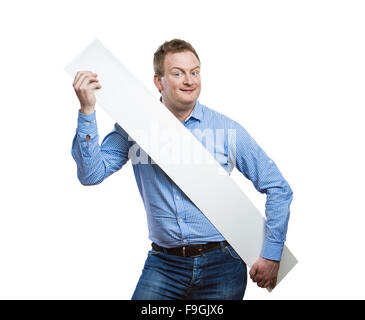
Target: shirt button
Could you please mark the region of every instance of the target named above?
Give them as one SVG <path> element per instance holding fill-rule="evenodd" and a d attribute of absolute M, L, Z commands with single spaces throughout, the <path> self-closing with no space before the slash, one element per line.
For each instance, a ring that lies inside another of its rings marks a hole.
<path fill-rule="evenodd" d="M 179 200 L 181 198 L 178 196 L 176 196 L 176 199 Z"/>
<path fill-rule="evenodd" d="M 86 126 L 90 126 L 90 122 L 86 122 Z"/>
<path fill-rule="evenodd" d="M 183 242 L 186 243 L 188 241 L 185 239 L 183 239 Z"/>
<path fill-rule="evenodd" d="M 179 222 L 182 222 L 182 220 L 183 219 L 179 218 Z"/>

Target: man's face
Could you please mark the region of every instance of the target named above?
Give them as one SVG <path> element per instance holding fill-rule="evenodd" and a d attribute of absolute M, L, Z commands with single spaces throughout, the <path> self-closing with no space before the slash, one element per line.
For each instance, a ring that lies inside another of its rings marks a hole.
<path fill-rule="evenodd" d="M 200 70 L 200 65 L 199 61 L 193 53 L 189 51 L 183 51 L 185 52 L 173 53 L 169 53 L 165 56 L 164 63 L 164 76 L 162 77 L 155 76 L 155 83 L 157 87 L 161 92 L 164 103 L 178 110 L 186 110 L 194 106 L 196 101 L 200 94 L 201 87 Z"/>

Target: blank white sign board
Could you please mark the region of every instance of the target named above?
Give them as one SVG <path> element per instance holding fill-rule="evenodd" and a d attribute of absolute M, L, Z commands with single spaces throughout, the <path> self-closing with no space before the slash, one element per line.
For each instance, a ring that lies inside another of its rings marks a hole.
<path fill-rule="evenodd" d="M 252 203 L 231 177 L 224 171 L 219 163 L 174 115 L 108 50 L 97 39 L 90 43 L 66 68 L 66 72 L 74 78 L 78 71 L 89 70 L 97 73 L 102 88 L 95 91 L 98 103 L 133 139 L 176 184 L 213 224 L 233 247 L 249 267 L 260 257 L 265 234 L 265 218 Z M 293 268 L 297 260 L 285 245 L 282 255 L 277 284 Z M 202 154 L 207 161 L 186 163 L 176 161 L 174 153 L 182 154 L 188 144 L 191 149 Z M 156 126 L 160 132 L 169 133 L 168 145 L 174 146 L 174 152 L 160 152 L 166 148 L 166 142 L 154 135 L 150 136 L 148 141 L 140 136 L 141 132 L 156 132 Z"/>

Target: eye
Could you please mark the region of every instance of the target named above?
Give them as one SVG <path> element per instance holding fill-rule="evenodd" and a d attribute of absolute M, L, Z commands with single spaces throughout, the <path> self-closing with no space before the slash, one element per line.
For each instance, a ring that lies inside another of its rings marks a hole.
<path fill-rule="evenodd" d="M 177 72 L 173 74 L 178 77 L 182 75 L 181 74 L 180 72 Z"/>
<path fill-rule="evenodd" d="M 199 75 L 199 71 L 193 71 L 192 74 L 194 76 L 198 76 Z"/>

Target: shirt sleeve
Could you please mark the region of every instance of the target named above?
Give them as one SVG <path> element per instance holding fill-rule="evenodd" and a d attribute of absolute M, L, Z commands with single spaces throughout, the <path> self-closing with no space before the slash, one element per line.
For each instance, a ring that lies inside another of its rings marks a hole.
<path fill-rule="evenodd" d="M 258 192 L 266 194 L 265 215 L 266 215 L 265 236 L 264 244 L 261 253 L 261 257 L 272 260 L 280 261 L 285 240 L 290 212 L 289 208 L 293 197 L 292 189 L 284 178 L 274 162 L 267 155 L 256 142 L 240 124 L 235 123 L 236 140 L 234 145 L 235 151 L 230 144 L 230 157 L 235 157 L 235 164 L 238 170 L 247 178 L 250 179 Z"/>
<path fill-rule="evenodd" d="M 128 140 L 128 134 L 116 123 L 113 130 L 103 140 L 101 145 L 99 145 L 99 138 L 96 119 L 96 113 L 85 115 L 79 111 L 76 133 L 73 140 L 71 153 L 77 165 L 77 176 L 82 185 L 95 185 L 100 183 L 113 173 L 120 169 L 128 160 L 128 156 L 129 148 L 132 142 Z"/>

